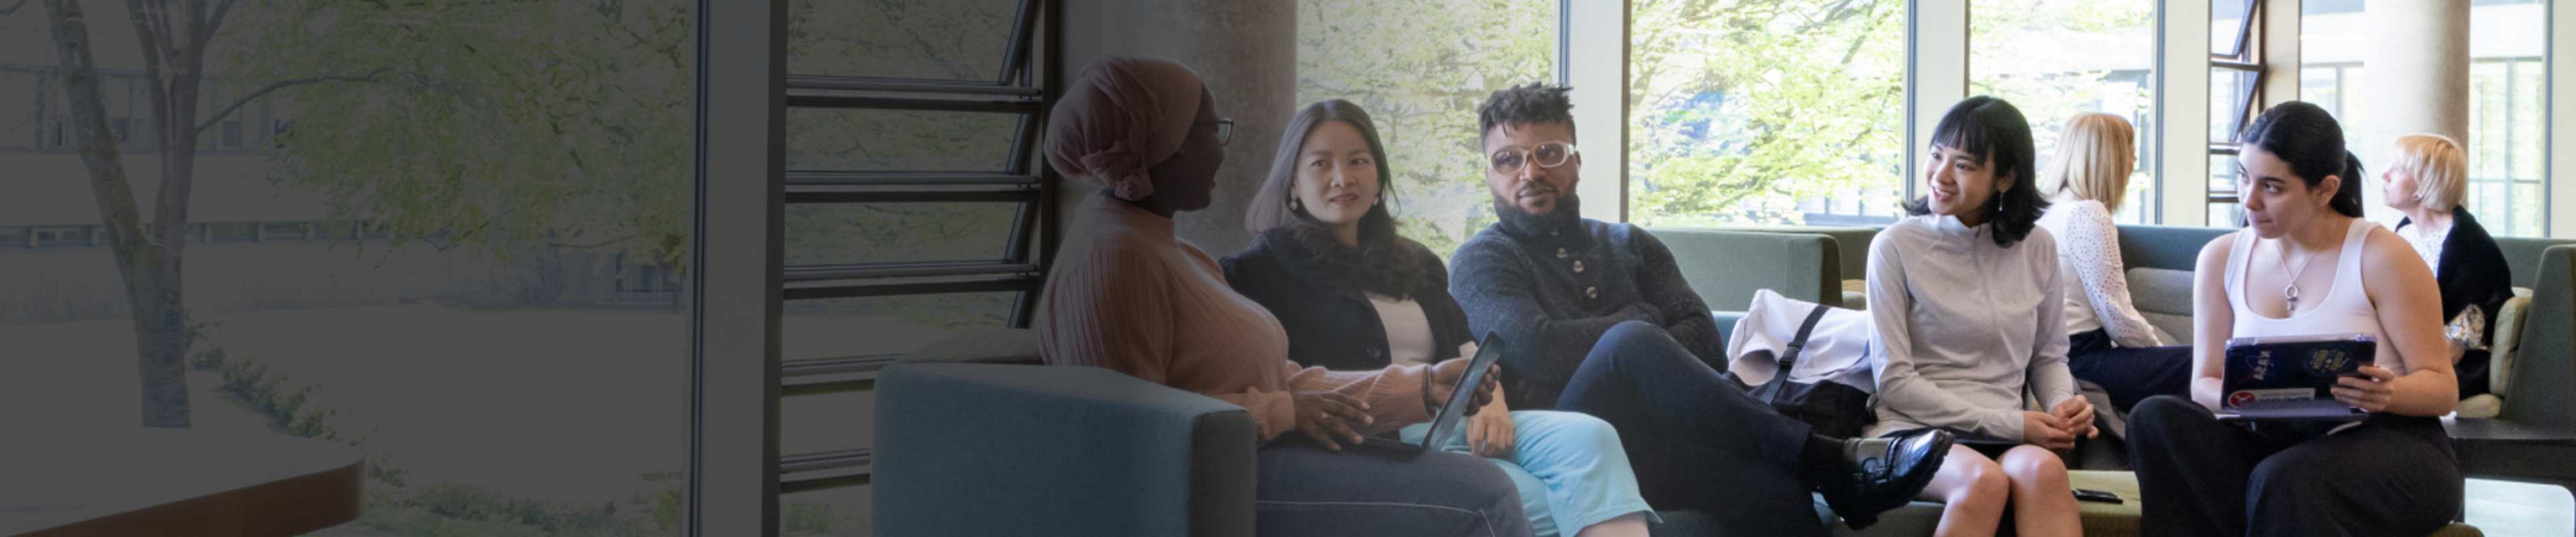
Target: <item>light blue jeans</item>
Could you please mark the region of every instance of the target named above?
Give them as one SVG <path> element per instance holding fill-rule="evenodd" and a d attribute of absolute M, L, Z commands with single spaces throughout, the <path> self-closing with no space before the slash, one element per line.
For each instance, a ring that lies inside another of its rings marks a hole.
<path fill-rule="evenodd" d="M 1652 523 L 1660 523 L 1639 491 L 1638 483 L 1616 431 L 1606 422 L 1584 413 L 1524 409 L 1510 412 L 1514 426 L 1514 450 L 1508 459 L 1489 459 L 1515 483 L 1535 536 L 1570 535 L 1590 526 L 1632 513 L 1644 512 Z M 1457 424 L 1443 451 L 1469 453 L 1466 421 Z M 1405 442 L 1418 442 L 1427 434 L 1429 423 L 1406 427 L 1398 432 Z"/>

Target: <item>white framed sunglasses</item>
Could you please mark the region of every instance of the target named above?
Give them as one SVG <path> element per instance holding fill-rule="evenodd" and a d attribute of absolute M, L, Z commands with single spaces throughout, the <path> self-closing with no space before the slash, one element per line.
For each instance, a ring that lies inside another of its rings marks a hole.
<path fill-rule="evenodd" d="M 1554 168 L 1559 167 L 1570 161 L 1577 151 L 1573 144 L 1560 141 L 1552 141 L 1538 144 L 1528 148 L 1507 148 L 1495 151 L 1488 158 L 1492 170 L 1499 173 L 1508 174 L 1519 173 L 1527 164 L 1534 163 L 1543 168 Z"/>

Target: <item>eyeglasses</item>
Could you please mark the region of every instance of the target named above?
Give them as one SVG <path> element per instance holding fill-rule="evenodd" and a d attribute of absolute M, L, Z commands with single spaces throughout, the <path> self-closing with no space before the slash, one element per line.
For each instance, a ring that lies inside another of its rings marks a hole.
<path fill-rule="evenodd" d="M 1530 148 L 1508 148 L 1496 151 L 1489 157 L 1492 170 L 1504 174 L 1515 174 L 1521 172 L 1527 163 L 1535 162 L 1541 168 L 1554 168 L 1565 165 L 1578 150 L 1571 144 L 1566 142 L 1545 142 Z"/>
<path fill-rule="evenodd" d="M 1230 118 L 1221 118 L 1210 122 L 1195 122 L 1194 125 L 1206 125 L 1213 124 L 1215 127 L 1215 136 L 1221 147 L 1227 145 L 1230 141 L 1234 125 L 1234 120 Z"/>

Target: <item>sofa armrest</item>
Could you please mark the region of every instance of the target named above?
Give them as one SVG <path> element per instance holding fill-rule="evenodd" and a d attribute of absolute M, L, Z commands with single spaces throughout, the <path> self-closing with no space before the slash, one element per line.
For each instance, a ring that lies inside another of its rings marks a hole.
<path fill-rule="evenodd" d="M 2507 391 L 2498 418 L 2528 425 L 2576 430 L 2576 393 L 2570 393 L 2565 387 L 2576 382 L 2576 362 L 2569 359 L 2572 350 L 2576 350 L 2576 245 L 2559 245 L 2543 250 L 2528 311 L 2523 316 L 2514 358 L 2504 378 Z"/>
<path fill-rule="evenodd" d="M 900 364 L 888 367 L 877 382 L 873 484 L 874 530 L 884 535 L 1249 535 L 1254 529 L 1254 454 L 1258 443 L 1252 417 L 1240 406 L 1095 367 L 971 364 Z"/>

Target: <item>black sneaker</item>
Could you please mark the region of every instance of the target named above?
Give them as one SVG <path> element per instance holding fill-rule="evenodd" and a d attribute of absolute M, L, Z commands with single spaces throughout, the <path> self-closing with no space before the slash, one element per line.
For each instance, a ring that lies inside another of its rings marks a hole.
<path fill-rule="evenodd" d="M 1836 477 L 1816 485 L 1830 507 L 1855 531 L 1876 523 L 1876 514 L 1908 504 L 1915 499 L 1938 471 L 1954 440 L 1950 433 L 1938 430 L 1924 430 L 1893 437 L 1843 440 L 1841 467 Z"/>

